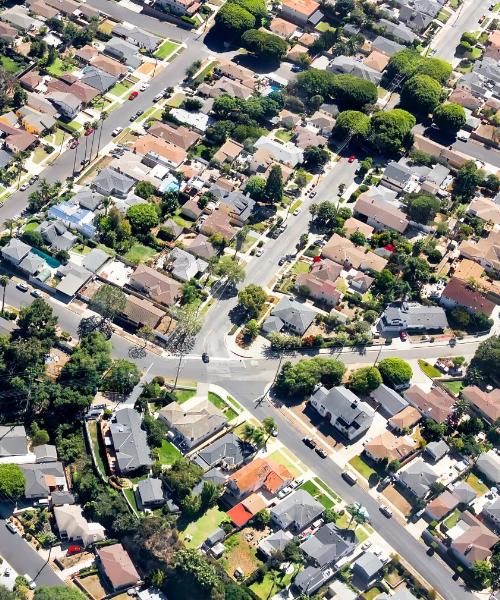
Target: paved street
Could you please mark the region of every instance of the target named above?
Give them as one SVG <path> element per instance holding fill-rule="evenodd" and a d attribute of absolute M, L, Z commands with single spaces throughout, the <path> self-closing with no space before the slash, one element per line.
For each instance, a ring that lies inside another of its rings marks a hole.
<path fill-rule="evenodd" d="M 469 0 L 465 0 L 457 11 L 440 30 L 430 45 L 435 51 L 435 56 L 455 64 L 459 63 L 455 56 L 455 50 L 460 41 L 462 34 L 467 31 L 471 32 L 477 30 L 480 18 L 488 12 L 488 8 L 491 3 L 491 0 L 481 0 L 477 1 Z"/>
<path fill-rule="evenodd" d="M 337 201 L 336 191 L 341 183 L 348 185 L 353 181 L 355 171 L 358 166 L 357 160 L 350 164 L 342 157 L 319 183 L 316 189 L 318 194 L 313 198 L 304 197 L 301 207 L 301 213 L 296 217 L 290 214 L 287 219 L 287 229 L 275 240 L 268 238 L 263 248 L 263 253 L 261 257 L 252 257 L 246 267 L 246 279 L 239 287 L 243 287 L 251 283 L 265 287 L 277 270 L 279 258 L 288 253 L 294 253 L 301 234 L 308 230 L 307 224 L 310 219 L 309 208 L 312 204 L 325 200 Z M 212 307 L 206 316 L 204 325 L 197 339 L 195 351 L 200 353 L 206 352 L 214 356 L 228 356 L 228 351 L 224 342 L 224 337 L 231 327 L 229 316 L 230 311 L 237 305 L 237 296 L 229 299 L 222 300 Z"/>
<path fill-rule="evenodd" d="M 63 581 L 58 576 L 40 555 L 18 534 L 11 533 L 7 528 L 3 519 L 0 519 L 0 554 L 15 570 L 20 576 L 26 573 L 35 580 L 38 586 L 54 586 L 63 585 Z"/>

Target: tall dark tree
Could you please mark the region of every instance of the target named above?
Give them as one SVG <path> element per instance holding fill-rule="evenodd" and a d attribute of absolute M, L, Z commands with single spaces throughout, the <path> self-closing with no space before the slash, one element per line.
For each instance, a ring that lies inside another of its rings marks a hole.
<path fill-rule="evenodd" d="M 273 203 L 277 203 L 281 201 L 283 196 L 283 179 L 282 170 L 279 165 L 274 165 L 271 169 L 265 186 L 264 193 L 264 198 L 269 202 Z"/>

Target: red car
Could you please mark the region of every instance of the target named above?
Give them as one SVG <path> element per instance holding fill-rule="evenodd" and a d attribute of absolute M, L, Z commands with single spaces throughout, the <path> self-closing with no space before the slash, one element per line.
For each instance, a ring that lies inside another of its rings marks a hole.
<path fill-rule="evenodd" d="M 355 155 L 351 155 L 348 159 L 348 163 L 353 163 L 356 159 Z"/>
<path fill-rule="evenodd" d="M 399 334 L 401 341 L 406 341 L 408 339 L 408 335 L 405 331 L 401 331 Z"/>
<path fill-rule="evenodd" d="M 67 553 L 68 555 L 72 555 L 77 554 L 82 552 L 82 547 L 77 545 L 73 545 L 68 548 Z"/>
<path fill-rule="evenodd" d="M 131 92 L 128 99 L 131 100 L 135 99 L 138 95 L 138 92 L 136 91 L 132 91 L 134 92 Z"/>
<path fill-rule="evenodd" d="M 70 149 L 76 149 L 78 147 L 79 143 L 77 140 L 74 140 L 70 145 Z"/>
<path fill-rule="evenodd" d="M 94 132 L 93 128 L 89 128 L 87 129 L 86 129 L 84 134 L 85 136 L 89 136 Z"/>

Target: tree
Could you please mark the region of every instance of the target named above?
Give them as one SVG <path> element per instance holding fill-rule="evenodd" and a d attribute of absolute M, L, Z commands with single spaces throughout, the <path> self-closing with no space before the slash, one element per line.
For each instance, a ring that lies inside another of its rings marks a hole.
<path fill-rule="evenodd" d="M 229 0 L 240 6 L 246 10 L 255 17 L 257 25 L 260 25 L 261 21 L 268 16 L 268 12 L 265 0 Z"/>
<path fill-rule="evenodd" d="M 463 202 L 468 202 L 473 197 L 477 187 L 483 178 L 481 172 L 474 161 L 468 161 L 459 169 L 453 183 L 453 197 Z"/>
<path fill-rule="evenodd" d="M 104 284 L 97 289 L 90 302 L 91 309 L 100 314 L 104 320 L 112 321 L 118 314 L 122 313 L 126 305 L 126 296 L 120 288 L 108 284 Z"/>
<path fill-rule="evenodd" d="M 182 579 L 186 578 L 195 582 L 200 587 L 200 592 L 193 597 L 213 597 L 214 591 L 220 590 L 222 583 L 218 576 L 214 567 L 210 564 L 206 558 L 195 549 L 192 548 L 180 550 L 175 554 L 170 568 L 174 581 L 178 576 Z"/>
<path fill-rule="evenodd" d="M 440 100 L 442 91 L 441 85 L 434 79 L 427 75 L 419 74 L 410 78 L 403 87 L 401 94 L 401 104 L 415 113 L 426 115 L 434 111 Z"/>
<path fill-rule="evenodd" d="M 26 339 L 39 339 L 47 350 L 52 346 L 56 338 L 56 333 L 57 317 L 53 315 L 52 307 L 46 303 L 43 299 L 37 298 L 31 305 L 21 309 L 18 320 L 18 328 L 16 332 L 16 336 Z"/>
<path fill-rule="evenodd" d="M 4 315 L 5 301 L 6 289 L 9 282 L 9 278 L 7 276 L 3 275 L 1 276 L 0 277 L 0 285 L 3 289 L 2 296 L 2 305 L 1 312 L 0 314 Z"/>
<path fill-rule="evenodd" d="M 401 467 L 402 466 L 399 460 L 395 459 L 394 458 L 387 466 L 387 470 L 391 473 L 396 473 Z"/>
<path fill-rule="evenodd" d="M 245 193 L 249 194 L 251 198 L 255 200 L 259 200 L 263 199 L 264 195 L 264 191 L 266 186 L 266 180 L 260 176 L 254 175 L 249 177 L 246 183 L 245 188 Z"/>
<path fill-rule="evenodd" d="M 114 361 L 104 380 L 104 389 L 117 393 L 123 396 L 127 396 L 140 381 L 140 373 L 136 365 L 128 360 L 119 359 Z"/>
<path fill-rule="evenodd" d="M 0 496 L 10 501 L 14 502 L 24 495 L 25 487 L 25 477 L 23 472 L 19 466 L 14 464 L 0 464 Z"/>
<path fill-rule="evenodd" d="M 359 394 L 366 395 L 377 388 L 382 382 L 382 377 L 378 369 L 372 366 L 373 367 L 365 367 L 355 370 L 351 375 L 349 381 L 349 387 L 355 392 Z"/>
<path fill-rule="evenodd" d="M 262 31 L 255 29 L 251 29 L 244 32 L 241 38 L 242 44 L 248 51 L 256 55 L 256 57 L 266 61 L 279 62 L 286 54 L 288 47 L 287 42 L 278 36 Z"/>
<path fill-rule="evenodd" d="M 347 511 L 351 516 L 350 520 L 348 524 L 348 529 L 354 520 L 355 525 L 355 529 L 359 524 L 365 523 L 368 519 L 366 511 L 359 503 L 352 503 L 354 504 L 349 504 L 346 508 Z"/>
<path fill-rule="evenodd" d="M 19 600 L 19 598 L 18 594 L 13 591 L 11 591 L 6 587 L 4 585 L 0 585 L 0 600 Z"/>
<path fill-rule="evenodd" d="M 391 57 L 386 70 L 386 74 L 387 80 L 391 80 L 398 75 L 404 76 L 407 79 L 416 74 L 424 74 L 429 76 L 443 84 L 447 81 L 452 71 L 451 65 L 442 59 L 422 57 L 417 50 L 407 48 L 396 53 Z"/>
<path fill-rule="evenodd" d="M 481 589 L 485 589 L 489 586 L 491 578 L 491 567 L 489 563 L 485 560 L 478 560 L 474 562 L 471 572 L 474 578 L 481 587 Z"/>
<path fill-rule="evenodd" d="M 316 146 L 310 145 L 305 148 L 303 152 L 304 164 L 308 170 L 313 171 L 317 171 L 327 163 L 330 157 L 329 151 L 323 148 Z"/>
<path fill-rule="evenodd" d="M 394 357 L 395 358 L 386 358 L 378 363 L 378 368 L 384 383 L 391 386 L 397 386 L 408 383 L 411 379 L 413 374 L 411 367 L 407 362 L 402 359 Z"/>
<path fill-rule="evenodd" d="M 355 3 L 354 0 L 338 0 L 335 4 L 335 10 L 339 16 L 344 17 L 348 15 L 355 7 Z"/>
<path fill-rule="evenodd" d="M 245 310 L 249 318 L 256 318 L 260 313 L 267 299 L 267 295 L 263 288 L 254 284 L 250 284 L 241 290 L 238 295 L 239 303 Z"/>
<path fill-rule="evenodd" d="M 432 419 L 426 419 L 423 426 L 422 430 L 424 436 L 427 441 L 437 441 L 443 438 L 446 432 L 447 426 L 443 423 L 439 423 Z"/>
<path fill-rule="evenodd" d="M 413 140 L 410 132 L 416 123 L 415 117 L 407 111 L 400 109 L 395 109 L 387 111 L 381 111 L 373 115 L 370 122 L 370 129 L 368 138 L 371 144 L 381 153 L 391 155 L 399 152 L 404 148 L 410 146 Z"/>
<path fill-rule="evenodd" d="M 308 98 L 317 95 L 321 95 L 325 100 L 333 98 L 333 87 L 334 75 L 327 71 L 312 68 L 297 75 L 297 88 Z"/>
<path fill-rule="evenodd" d="M 438 198 L 429 194 L 423 193 L 412 193 L 406 195 L 405 199 L 407 204 L 407 212 L 410 219 L 418 223 L 427 224 L 433 221 L 440 208 L 441 204 Z"/>
<path fill-rule="evenodd" d="M 283 178 L 281 166 L 277 165 L 273 165 L 269 173 L 269 175 L 265 185 L 264 192 L 264 198 L 267 202 L 276 203 L 281 202 L 283 195 Z"/>
<path fill-rule="evenodd" d="M 192 462 L 187 458 L 181 457 L 176 460 L 168 471 L 164 473 L 163 478 L 168 487 L 172 489 L 173 497 L 177 502 L 189 495 L 191 491 L 201 480 L 203 473 L 203 469 L 199 466 Z"/>
<path fill-rule="evenodd" d="M 47 444 L 49 443 L 50 439 L 49 435 L 47 431 L 43 429 L 37 429 L 33 434 L 31 440 L 32 440 L 32 444 L 34 447 L 42 445 Z"/>
<path fill-rule="evenodd" d="M 284 363 L 276 381 L 276 389 L 281 393 L 288 396 L 295 396 L 299 397 L 311 394 L 316 384 L 321 383 L 328 387 L 340 384 L 346 367 L 338 360 L 320 357 L 311 359 L 302 359 L 294 364 L 288 361 Z"/>
<path fill-rule="evenodd" d="M 341 106 L 350 109 L 360 109 L 367 105 L 376 103 L 378 98 L 377 86 L 371 82 L 349 74 L 341 74 L 339 75 L 334 75 L 331 84 L 331 92 L 335 98 L 336 102 Z"/>
<path fill-rule="evenodd" d="M 266 509 L 263 509 L 254 515 L 252 523 L 257 529 L 262 530 L 266 528 L 270 524 L 271 518 L 270 512 Z"/>
<path fill-rule="evenodd" d="M 59 587 L 41 587 L 36 589 L 34 595 L 34 600 L 85 600 L 86 597 L 80 591 L 74 587 L 61 586 Z"/>
<path fill-rule="evenodd" d="M 355 138 L 361 140 L 367 137 L 370 126 L 370 119 L 368 115 L 359 111 L 351 110 L 347 110 L 340 113 L 337 118 L 333 132 L 336 137 L 346 137 L 352 133 L 354 134 Z"/>
<path fill-rule="evenodd" d="M 440 129 L 447 133 L 454 134 L 460 130 L 464 125 L 466 121 L 466 115 L 462 106 L 454 103 L 447 103 L 439 106 L 434 110 L 433 119 L 434 124 Z"/>
<path fill-rule="evenodd" d="M 153 204 L 145 203 L 143 204 L 137 204 L 128 208 L 126 215 L 132 226 L 132 230 L 136 233 L 148 233 L 151 229 L 159 224 L 159 217 L 157 208 Z"/>
<path fill-rule="evenodd" d="M 256 19 L 250 12 L 237 4 L 233 2 L 227 2 L 218 12 L 215 19 L 217 26 L 224 30 L 226 35 L 233 37 L 240 37 L 247 30 L 253 29 L 256 24 Z"/>
<path fill-rule="evenodd" d="M 245 279 L 245 272 L 244 267 L 228 256 L 223 256 L 215 266 L 214 273 L 224 279 L 233 286 Z"/>
<path fill-rule="evenodd" d="M 467 372 L 467 382 L 471 384 L 477 384 L 484 385 L 485 382 L 495 379 L 500 371 L 500 336 L 493 336 L 488 339 L 480 343 L 473 358 L 470 363 Z"/>
<path fill-rule="evenodd" d="M 315 222 L 318 226 L 326 229 L 327 228 L 332 225 L 337 215 L 337 211 L 336 207 L 334 203 L 329 201 L 323 201 L 318 204 L 311 205 L 310 210 L 312 216 Z"/>
<path fill-rule="evenodd" d="M 157 189 L 148 181 L 139 181 L 135 188 L 135 194 L 142 198 L 146 200 L 150 197 L 156 195 Z"/>
<path fill-rule="evenodd" d="M 273 418 L 271 417 L 265 417 L 263 421 L 263 429 L 268 438 L 276 431 L 277 427 L 275 422 Z"/>

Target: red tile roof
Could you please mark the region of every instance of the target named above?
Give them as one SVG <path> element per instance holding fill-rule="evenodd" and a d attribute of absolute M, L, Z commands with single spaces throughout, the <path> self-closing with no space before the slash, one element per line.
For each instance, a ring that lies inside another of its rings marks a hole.
<path fill-rule="evenodd" d="M 472 287 L 456 278 L 452 277 L 449 281 L 442 294 L 443 297 L 452 301 L 459 306 L 470 309 L 475 312 L 481 312 L 489 316 L 490 316 L 495 308 L 495 304 L 486 298 L 479 292 L 473 289 Z"/>

